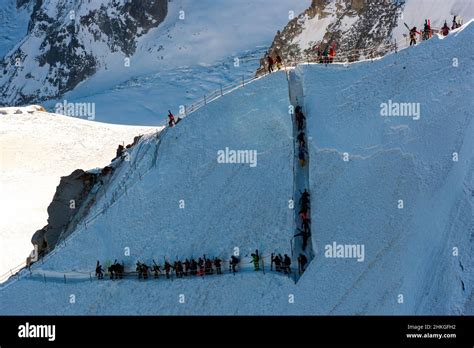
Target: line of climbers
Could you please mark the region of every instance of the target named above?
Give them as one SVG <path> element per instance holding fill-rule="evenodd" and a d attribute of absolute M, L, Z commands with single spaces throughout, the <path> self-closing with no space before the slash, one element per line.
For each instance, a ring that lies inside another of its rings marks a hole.
<path fill-rule="evenodd" d="M 313 47 L 312 50 L 316 52 L 317 57 L 316 61 L 322 64 L 328 64 L 333 63 L 336 55 L 336 49 L 337 45 L 336 42 L 332 42 L 325 43 L 321 42 Z M 417 44 L 417 33 L 421 38 L 422 40 L 426 40 L 430 39 L 436 30 L 432 29 L 431 24 L 429 19 L 426 19 L 424 25 L 423 31 L 418 33 L 416 25 L 410 29 L 406 23 L 405 26 L 409 29 L 410 46 Z M 274 67 L 275 61 L 279 71 L 282 67 L 282 58 L 278 53 L 275 59 L 267 52 L 266 59 L 268 72 L 271 73 L 275 70 Z M 439 31 L 443 36 L 447 36 L 450 30 L 458 29 L 463 23 L 462 19 L 456 19 L 457 16 L 454 16 L 451 27 L 449 27 L 445 19 L 444 26 Z"/>
<path fill-rule="evenodd" d="M 277 55 L 274 60 L 274 58 L 271 55 L 267 53 L 266 58 L 267 63 L 268 67 L 268 73 L 271 74 L 275 70 L 274 66 L 276 63 L 278 71 L 279 70 L 281 70 L 283 66 L 283 64 L 281 56 L 277 54 Z"/>
<path fill-rule="evenodd" d="M 305 135 L 304 131 L 303 131 L 306 118 L 305 117 L 302 111 L 300 106 L 296 106 L 295 111 L 295 120 L 297 127 L 297 129 L 299 133 L 296 140 L 297 141 L 299 145 L 298 152 L 298 158 L 300 162 L 301 167 L 304 167 L 306 163 L 306 156 L 304 155 L 308 154 L 308 152 L 306 148 L 306 144 Z"/>
<path fill-rule="evenodd" d="M 193 258 L 190 259 L 186 258 L 184 262 L 177 259 L 173 264 L 165 259 L 162 266 L 152 259 L 153 265 L 151 266 L 137 260 L 135 269 L 138 279 L 148 279 L 151 271 L 156 279 L 163 275 L 168 279 L 174 274 L 177 278 L 218 274 L 223 274 L 224 270 L 222 268 L 224 261 L 217 257 L 211 259 L 204 255 L 196 260 Z M 275 264 L 275 270 L 287 274 L 291 274 L 291 259 L 287 254 L 281 255 L 277 255 L 271 254 L 271 270 L 273 270 L 273 264 Z M 123 279 L 125 272 L 125 265 L 118 263 L 116 259 L 114 263 L 106 268 L 109 275 L 110 279 Z M 237 256 L 232 255 L 229 261 L 229 273 L 237 273 L 240 260 Z M 254 271 L 260 271 L 260 264 L 261 258 L 257 249 L 251 256 L 251 262 L 254 267 Z M 104 279 L 104 270 L 99 260 L 97 262 L 95 272 L 96 279 Z M 307 263 L 307 259 L 303 254 L 298 258 L 299 272 L 303 272 Z"/>
<path fill-rule="evenodd" d="M 302 237 L 302 249 L 304 253 L 307 246 L 308 240 L 311 235 L 310 216 L 310 198 L 309 200 L 310 195 L 306 188 L 305 191 L 301 195 L 299 202 L 300 206 L 299 214 L 301 221 L 301 228 L 297 228 L 297 233 L 293 237 Z"/>
<path fill-rule="evenodd" d="M 313 49 L 317 51 L 317 62 L 322 63 L 328 64 L 329 63 L 333 63 L 334 59 L 336 55 L 336 43 L 332 43 L 331 45 L 327 44 L 324 49 L 320 45 L 314 46 Z M 276 70 L 281 70 L 283 67 L 283 61 L 280 55 L 278 53 L 274 59 L 271 54 L 267 53 L 265 59 L 267 66 L 268 73 L 270 74 Z M 276 63 L 276 69 L 274 68 Z"/>
<path fill-rule="evenodd" d="M 334 59 L 336 55 L 336 44 L 335 42 L 331 44 L 330 43 L 326 44 L 323 49 L 322 45 L 324 45 L 322 43 L 313 47 L 313 48 L 316 52 L 317 56 L 317 60 L 320 64 L 324 64 L 333 63 Z"/>
<path fill-rule="evenodd" d="M 302 237 L 302 249 L 303 253 L 300 253 L 298 257 L 298 264 L 300 273 L 304 272 L 306 266 L 308 261 L 304 253 L 306 249 L 309 237 L 311 236 L 310 217 L 310 194 L 306 188 L 303 193 L 300 191 L 301 195 L 299 201 L 299 210 L 298 214 L 301 221 L 301 228 L 297 228 L 294 238 L 298 237 Z M 304 131 L 306 119 L 305 115 L 303 114 L 301 106 L 297 105 L 295 108 L 295 121 L 298 134 L 295 141 L 298 143 L 298 157 L 300 165 L 303 168 L 306 164 L 306 155 L 308 154 L 306 136 Z"/>
<path fill-rule="evenodd" d="M 410 46 L 416 45 L 417 41 L 417 33 L 423 41 L 430 39 L 437 30 L 433 29 L 431 26 L 431 22 L 429 19 L 425 19 L 424 27 L 422 32 L 418 32 L 416 26 L 410 29 L 405 23 L 405 25 L 409 30 Z M 443 36 L 447 36 L 450 30 L 454 30 L 462 26 L 462 19 L 456 19 L 457 16 L 454 16 L 451 27 L 451 29 L 448 25 L 446 19 L 443 26 L 439 31 Z"/>

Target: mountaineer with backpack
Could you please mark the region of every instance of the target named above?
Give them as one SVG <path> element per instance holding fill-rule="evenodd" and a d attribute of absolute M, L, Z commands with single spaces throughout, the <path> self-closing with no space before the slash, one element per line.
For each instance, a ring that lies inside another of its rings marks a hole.
<path fill-rule="evenodd" d="M 231 270 L 234 274 L 235 273 L 237 272 L 236 268 L 239 262 L 239 260 L 236 256 L 232 255 L 231 257 L 230 264 Z"/>
<path fill-rule="evenodd" d="M 103 273 L 104 271 L 99 261 L 97 261 L 95 274 L 98 279 L 103 279 Z"/>
<path fill-rule="evenodd" d="M 222 264 L 222 260 L 216 257 L 214 260 L 214 264 L 216 268 L 216 273 L 218 274 L 222 274 L 221 265 Z"/>
<path fill-rule="evenodd" d="M 284 268 L 284 273 L 286 274 L 290 274 L 291 272 L 291 261 L 290 257 L 286 254 L 284 254 L 283 262 Z"/>
<path fill-rule="evenodd" d="M 304 272 L 307 264 L 308 262 L 307 258 L 304 254 L 300 253 L 298 257 L 298 261 L 299 269 L 300 274 Z"/>
<path fill-rule="evenodd" d="M 410 46 L 415 45 L 416 45 L 417 42 L 416 37 L 417 33 L 418 34 L 422 35 L 420 34 L 422 33 L 418 32 L 416 27 L 412 27 L 414 28 L 410 29 L 409 35 L 410 39 Z"/>
<path fill-rule="evenodd" d="M 445 25 L 441 28 L 441 32 L 443 36 L 447 36 L 449 34 L 449 30 L 450 30 L 448 25 L 447 24 L 446 20 L 444 24 Z"/>
<path fill-rule="evenodd" d="M 253 265 L 254 263 L 254 271 L 259 271 L 259 262 L 260 258 L 259 256 L 258 249 L 255 251 L 256 252 L 251 254 L 252 260 Z"/>
<path fill-rule="evenodd" d="M 267 56 L 268 70 L 268 71 L 270 75 L 273 71 L 274 66 L 274 62 L 273 58 L 269 55 Z"/>
<path fill-rule="evenodd" d="M 170 110 L 168 110 L 168 119 L 169 119 L 168 123 L 169 127 L 173 127 L 176 124 L 174 115 L 172 114 Z"/>

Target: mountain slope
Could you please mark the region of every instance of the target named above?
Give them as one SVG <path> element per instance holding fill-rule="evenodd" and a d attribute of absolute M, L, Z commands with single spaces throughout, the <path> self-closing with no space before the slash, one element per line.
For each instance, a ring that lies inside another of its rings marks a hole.
<path fill-rule="evenodd" d="M 1 62 L 0 67 L 3 71 L 0 81 L 1 105 L 14 105 L 25 104 L 61 95 L 77 86 L 80 82 L 91 76 L 101 68 L 107 68 L 107 60 L 121 57 L 122 61 L 136 51 L 137 40 L 151 29 L 159 25 L 167 14 L 167 0 L 154 0 L 146 2 L 135 0 L 130 1 L 122 0 L 118 1 L 86 2 L 73 3 L 66 0 L 54 1 L 32 0 L 28 2 L 34 4 L 28 28 L 28 34 Z"/>
<path fill-rule="evenodd" d="M 310 178 L 312 193 L 312 238 L 316 257 L 296 285 L 290 278 L 258 272 L 180 280 L 121 281 L 47 282 L 23 272 L 18 280 L 10 280 L 1 291 L 0 313 L 11 314 L 273 314 L 472 314 L 472 308 L 465 305 L 472 294 L 472 256 L 472 174 L 474 169 L 472 106 L 473 47 L 474 26 L 470 25 L 442 40 L 436 38 L 424 44 L 372 62 L 331 66 L 311 65 L 299 67 L 297 72 L 304 89 L 311 159 Z M 123 167 L 113 188 L 123 192 L 108 209 L 75 234 L 42 264 L 33 265 L 33 273 L 40 276 L 50 271 L 85 272 L 86 278 L 97 260 L 123 259 L 128 268 L 138 259 L 148 262 L 154 259 L 197 256 L 203 253 L 227 257 L 239 245 L 243 255 L 258 247 L 266 257 L 275 250 L 286 253 L 293 215 L 287 205 L 292 189 L 292 152 L 287 81 L 282 72 L 258 80 L 206 106 L 164 133 L 157 148 L 157 136 L 147 137 L 131 155 L 139 160 Z M 216 151 L 223 147 L 258 150 L 258 164 L 254 169 L 247 165 L 216 164 Z M 380 106 L 389 99 L 421 103 L 421 119 L 381 117 Z M 365 245 L 363 259 L 325 257 L 326 244 L 334 242 Z M 453 53 L 464 63 L 455 68 L 450 58 Z M 452 162 L 452 151 L 458 151 L 460 161 Z M 111 202 L 105 198 L 98 201 L 98 208 Z M 404 209 L 396 208 L 400 197 L 405 201 Z M 452 255 L 452 246 L 459 246 L 460 255 Z M 69 304 L 70 294 L 76 295 L 76 304 Z M 184 199 L 186 206 L 179 211 L 179 199 Z M 348 163 L 342 160 L 345 151 L 350 154 Z M 179 304 L 180 294 L 185 295 L 185 304 Z M 128 246 L 131 256 L 122 255 Z M 398 303 L 400 293 L 405 299 Z"/>
<path fill-rule="evenodd" d="M 288 113 L 288 101 L 285 75 L 281 73 L 271 77 L 266 81 L 257 81 L 223 97 L 190 115 L 175 128 L 167 129 L 159 146 L 155 150 L 155 137 L 148 138 L 131 153 L 131 163 L 125 162 L 116 176 L 116 180 L 107 188 L 108 194 L 95 203 L 95 210 L 115 202 L 106 212 L 87 226 L 87 232 L 78 232 L 60 258 L 52 257 L 45 267 L 49 269 L 89 269 L 96 259 L 112 259 L 122 256 L 124 247 L 130 247 L 134 254 L 126 263 L 133 266 L 136 258 L 143 258 L 210 253 L 227 253 L 238 247 L 247 252 L 262 245 L 270 245 L 274 248 L 286 248 L 291 237 L 291 211 L 288 207 L 288 200 L 292 195 L 291 163 L 292 159 L 291 140 L 291 123 Z M 257 151 L 257 162 L 244 164 L 217 163 L 217 151 L 227 149 Z M 111 200 L 110 192 L 126 190 L 126 194 Z M 278 89 L 272 88 L 272 83 L 282 87 Z M 87 249 L 85 245 L 96 245 Z"/>
<path fill-rule="evenodd" d="M 346 284 L 330 292 L 338 301 L 327 300 L 326 311 L 333 314 L 358 313 L 468 314 L 463 305 L 473 292 L 472 269 L 463 266 L 472 264 L 473 199 L 474 142 L 473 101 L 473 47 L 469 42 L 474 34 L 472 23 L 461 32 L 453 33 L 443 40 L 437 38 L 374 63 L 354 64 L 350 69 L 338 66 L 328 70 L 321 66 L 302 67 L 300 73 L 304 80 L 308 130 L 315 138 L 310 147 L 313 194 L 322 199 L 316 200 L 312 218 L 317 221 L 316 260 L 321 275 L 331 273 L 334 284 Z M 326 258 L 324 247 L 333 243 L 365 245 L 365 261 Z M 419 114 L 413 113 L 406 116 L 382 116 L 381 111 L 382 103 L 419 103 Z M 315 282 L 318 290 L 325 290 L 318 276 Z M 463 66 L 454 65 L 452 57 L 458 57 Z M 380 283 L 384 286 L 369 289 L 366 285 Z M 404 304 L 397 304 L 399 294 L 404 295 Z M 453 255 L 453 248 L 459 249 L 459 255 Z M 453 160 L 455 152 L 460 160 Z M 430 63 L 419 66 L 420 61 Z M 349 158 L 344 162 L 344 152 Z"/>
<path fill-rule="evenodd" d="M 30 18 L 30 14 L 32 10 L 32 5 L 28 1 L 6 0 L 0 0 L 0 25 L 1 29 L 0 34 L 0 59 L 4 57 L 26 34 L 28 29 L 28 23 Z"/>

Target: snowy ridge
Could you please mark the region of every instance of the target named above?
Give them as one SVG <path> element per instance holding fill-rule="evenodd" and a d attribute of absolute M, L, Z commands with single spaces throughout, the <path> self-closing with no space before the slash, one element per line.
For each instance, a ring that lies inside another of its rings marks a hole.
<path fill-rule="evenodd" d="M 370 58 L 373 54 L 382 55 L 394 49 L 395 43 L 399 46 L 408 46 L 409 42 L 408 32 L 405 23 L 411 27 L 415 26 L 422 31 L 424 19 L 429 19 L 433 28 L 439 30 L 445 21 L 450 25 L 454 15 L 465 23 L 474 18 L 474 3 L 469 0 L 416 0 L 396 1 L 374 0 L 370 1 L 356 0 L 336 0 L 326 1 L 314 0 L 308 8 L 288 23 L 286 27 L 276 35 L 269 51 L 275 57 L 278 53 L 286 62 L 310 59 L 317 55 L 318 47 L 322 51 L 334 44 L 336 45 L 336 58 L 341 56 L 348 57 L 349 61 Z M 259 72 L 264 70 L 264 61 L 262 60 Z"/>

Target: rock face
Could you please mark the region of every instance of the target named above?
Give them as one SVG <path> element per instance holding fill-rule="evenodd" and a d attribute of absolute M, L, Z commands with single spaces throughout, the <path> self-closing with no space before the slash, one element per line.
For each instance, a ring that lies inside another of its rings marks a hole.
<path fill-rule="evenodd" d="M 81 206 L 85 201 L 95 183 L 100 179 L 99 175 L 90 173 L 79 169 L 67 176 L 62 177 L 58 186 L 52 202 L 48 208 L 48 225 L 37 231 L 32 238 L 32 243 L 37 246 L 39 254 L 52 250 L 55 246 L 60 236 L 69 226 Z"/>
<path fill-rule="evenodd" d="M 135 52 L 138 39 L 163 21 L 166 16 L 168 8 L 168 0 L 106 0 L 102 1 L 88 0 L 81 1 L 57 0 L 17 0 L 17 6 L 32 5 L 32 12 L 27 35 L 21 43 L 0 61 L 0 105 L 13 105 L 26 104 L 60 96 L 75 87 L 79 83 L 94 74 L 100 66 L 106 66 L 108 56 L 115 53 L 128 57 Z"/>
<path fill-rule="evenodd" d="M 392 44 L 391 33 L 397 25 L 397 20 L 403 8 L 403 3 L 395 1 L 377 0 L 313 0 L 310 7 L 297 17 L 291 20 L 283 30 L 278 32 L 269 50 L 272 56 L 280 55 L 284 62 L 312 60 L 317 56 L 316 52 L 319 47 L 322 51 L 335 43 L 338 56 L 344 56 L 347 52 L 355 50 L 368 50 L 359 52 L 349 57 L 349 61 L 357 59 L 361 56 L 368 55 L 370 51 L 387 50 L 381 46 Z M 265 71 L 264 60 L 262 58 L 260 68 L 256 74 L 260 74 Z"/>
<path fill-rule="evenodd" d="M 103 168 L 99 171 L 93 172 L 89 172 L 79 169 L 75 170 L 69 175 L 61 178 L 55 194 L 51 203 L 48 207 L 48 224 L 41 229 L 35 232 L 31 240 L 32 244 L 37 248 L 38 252 L 41 257 L 55 248 L 58 242 L 62 240 L 72 233 L 77 225 L 95 203 L 98 191 L 111 180 L 112 175 L 117 167 L 126 159 L 123 155 L 125 150 L 133 147 L 138 144 L 142 136 L 136 136 L 131 144 L 124 146 L 120 145 L 121 150 L 117 152 L 117 156 L 112 160 L 112 164 Z M 29 265 L 32 259 L 28 258 L 26 263 Z"/>

